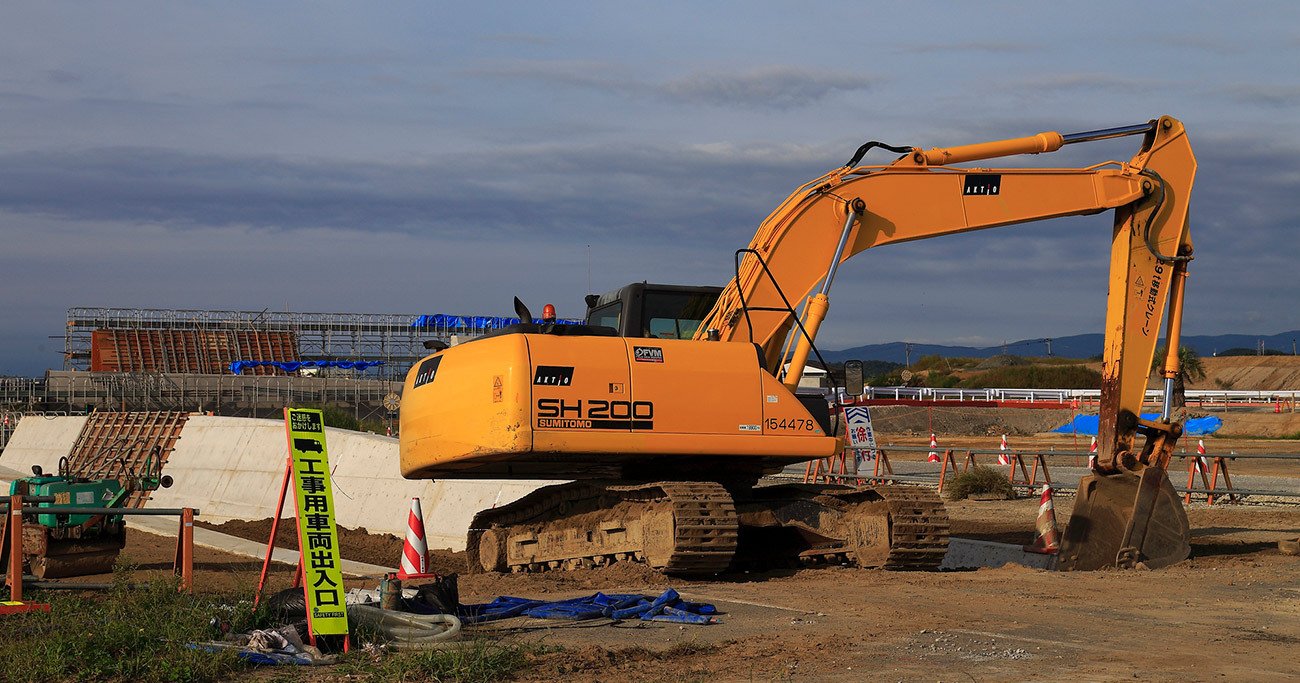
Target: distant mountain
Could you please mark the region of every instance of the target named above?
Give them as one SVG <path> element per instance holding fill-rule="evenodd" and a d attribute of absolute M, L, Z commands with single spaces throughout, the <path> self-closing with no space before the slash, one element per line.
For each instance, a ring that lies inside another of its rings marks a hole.
<path fill-rule="evenodd" d="M 1265 348 L 1291 354 L 1294 340 L 1300 340 L 1300 329 L 1271 335 L 1252 335 L 1236 334 L 1183 336 L 1181 344 L 1193 349 L 1202 356 L 1211 356 L 1215 353 L 1233 348 L 1255 349 L 1260 339 L 1264 340 Z M 887 361 L 901 363 L 907 362 L 904 341 L 860 346 L 837 351 L 822 351 L 828 362 L 839 362 L 850 359 Z M 1069 358 L 1088 358 L 1102 354 L 1104 338 L 1102 334 L 1083 334 L 1051 339 L 1051 355 Z M 978 347 L 925 344 L 912 344 L 911 359 L 913 363 L 922 356 L 936 354 L 946 357 L 965 357 L 986 358 L 1003 353 L 1003 346 Z M 1028 356 L 1047 356 L 1047 343 L 1040 339 L 1027 339 L 1007 343 L 1006 348 L 1010 354 Z"/>

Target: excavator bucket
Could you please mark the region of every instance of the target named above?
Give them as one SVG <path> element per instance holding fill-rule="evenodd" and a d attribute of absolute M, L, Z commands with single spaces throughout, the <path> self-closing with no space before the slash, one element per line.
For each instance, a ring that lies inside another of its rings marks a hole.
<path fill-rule="evenodd" d="M 1148 466 L 1140 476 L 1124 473 L 1109 475 L 1089 475 L 1081 479 L 1072 514 L 1065 530 L 1059 555 L 1058 568 L 1063 571 L 1100 569 L 1108 567 L 1129 568 L 1141 565 L 1152 570 L 1185 560 L 1190 554 L 1188 519 L 1180 499 L 1162 468 Z"/>

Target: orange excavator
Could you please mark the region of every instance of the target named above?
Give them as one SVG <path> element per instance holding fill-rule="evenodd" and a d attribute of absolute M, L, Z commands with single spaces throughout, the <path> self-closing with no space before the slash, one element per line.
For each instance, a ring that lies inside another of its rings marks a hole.
<path fill-rule="evenodd" d="M 1100 444 L 1095 472 L 1083 478 L 1062 544 L 1060 568 L 1160 567 L 1189 555 L 1187 517 L 1165 471 L 1182 427 L 1169 412 L 1181 322 L 1184 285 L 1192 250 L 1186 218 L 1196 165 L 1182 123 L 1163 116 L 1143 124 L 1066 135 L 1054 133 L 947 148 L 898 147 L 869 141 L 847 163 L 799 187 L 763 221 L 749 246 L 736 252 L 735 278 L 723 288 L 639 284 L 589 299 L 586 325 L 538 323 L 516 298 L 520 324 L 453 347 L 431 340 L 434 353 L 418 362 L 407 376 L 401 408 L 401 471 L 408 478 L 573 479 L 475 515 L 466 541 L 471 571 L 539 571 L 638 561 L 672 574 L 712 574 L 736 567 L 827 560 L 867 567 L 927 569 L 939 566 L 947 547 L 948 518 L 941 502 L 930 489 L 906 486 L 760 485 L 760 479 L 788 465 L 831 455 L 841 447 L 825 398 L 795 392 L 826 314 L 837 270 L 844 261 L 872 247 L 1065 216 L 1114 211 L 1101 395 Z M 1082 168 L 998 168 L 959 165 L 1024 154 L 1051 153 L 1069 144 L 1140 135 L 1140 148 L 1128 162 L 1110 161 Z M 1163 364 L 1167 400 L 1160 420 L 1144 420 L 1140 409 L 1164 319 L 1170 352 Z M 888 165 L 858 165 L 876 147 L 900 155 Z"/>

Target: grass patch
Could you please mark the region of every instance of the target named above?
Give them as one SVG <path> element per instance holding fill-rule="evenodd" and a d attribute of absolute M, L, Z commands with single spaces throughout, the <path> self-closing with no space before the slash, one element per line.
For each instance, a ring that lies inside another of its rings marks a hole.
<path fill-rule="evenodd" d="M 946 486 L 947 495 L 950 500 L 962 500 L 977 494 L 993 494 L 1006 499 L 1015 498 L 1015 490 L 1007 477 L 997 470 L 987 466 L 977 466 L 956 476 L 952 482 Z"/>
<path fill-rule="evenodd" d="M 5 663 L 5 680 L 38 682 L 63 681 L 140 681 L 148 683 L 169 681 L 206 682 L 226 679 L 247 667 L 230 652 L 210 653 L 187 648 L 188 643 L 212 639 L 208 621 L 218 613 L 241 629 L 252 624 L 251 604 L 231 610 L 223 605 L 239 604 L 222 596 L 179 594 L 176 580 L 160 580 L 129 588 L 130 568 L 116 569 L 112 589 L 105 594 L 57 591 L 36 592 L 27 599 L 51 603 L 51 613 L 17 615 L 0 618 L 0 660 Z"/>
<path fill-rule="evenodd" d="M 339 673 L 347 675 L 350 680 L 375 681 L 452 681 L 467 683 L 484 683 L 506 679 L 527 665 L 544 650 L 541 645 L 504 642 L 480 639 L 449 644 L 445 649 L 423 651 L 395 652 L 374 656 L 360 651 L 346 655 L 339 666 Z"/>

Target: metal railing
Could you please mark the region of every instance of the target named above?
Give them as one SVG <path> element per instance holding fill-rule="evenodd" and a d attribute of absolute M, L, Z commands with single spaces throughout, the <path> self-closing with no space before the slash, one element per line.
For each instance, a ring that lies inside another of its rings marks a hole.
<path fill-rule="evenodd" d="M 887 387 L 867 387 L 859 398 L 869 400 L 883 399 L 970 402 L 1038 402 L 1069 403 L 1073 402 L 1092 403 L 1099 401 L 1101 391 L 1085 389 L 1028 389 L 1006 388 L 971 389 L 891 386 Z M 1265 405 L 1283 402 L 1289 410 L 1293 410 L 1296 403 L 1300 401 L 1300 390 L 1189 390 L 1185 392 L 1187 403 L 1208 406 L 1245 404 Z M 1162 398 L 1161 390 L 1148 390 L 1145 397 L 1148 402 L 1159 402 Z"/>
<path fill-rule="evenodd" d="M 825 470 L 808 468 L 804 477 L 807 482 L 810 471 L 816 477 L 847 482 L 880 482 L 891 481 L 936 486 L 941 492 L 950 475 L 958 474 L 956 463 L 959 459 L 968 465 L 979 456 L 1006 456 L 1013 459 L 1011 465 L 997 465 L 1010 468 L 1009 477 L 1013 487 L 1034 490 L 1043 485 L 1037 479 L 1040 461 L 1045 483 L 1050 483 L 1053 489 L 1076 491 L 1078 486 L 1053 482 L 1047 469 L 1046 459 L 1064 457 L 1086 460 L 1091 454 L 1085 451 L 973 449 L 956 448 L 934 449 L 924 446 L 888 446 L 877 449 L 878 459 L 872 472 L 848 472 L 845 463 L 840 463 L 838 471 L 833 463 L 827 463 Z M 1207 486 L 1180 486 L 1175 484 L 1173 488 L 1189 502 L 1192 494 L 1205 495 L 1208 503 L 1239 502 L 1242 497 L 1300 499 L 1300 491 L 1283 491 L 1234 487 L 1227 471 L 1227 463 L 1238 459 L 1300 461 L 1300 453 L 1255 453 L 1199 454 L 1184 452 L 1173 455 L 1181 460 L 1189 460 L 1189 483 L 1197 473 L 1196 460 L 1203 462 L 1199 472 Z M 942 456 L 942 462 L 935 465 L 937 478 L 917 473 L 895 474 L 888 458 L 890 452 L 927 453 L 937 450 Z M 1032 475 L 1027 471 L 1024 458 L 1034 458 L 1034 469 Z M 1017 467 L 1024 476 L 1022 481 L 1015 481 Z M 1224 486 L 1218 486 L 1219 473 L 1223 476 Z M 791 473 L 781 473 L 782 478 L 798 476 Z M 886 472 L 879 472 L 881 462 L 885 463 Z M 1209 463 L 1213 463 L 1214 472 L 1208 471 Z M 1170 468 L 1171 480 L 1176 469 Z"/>

